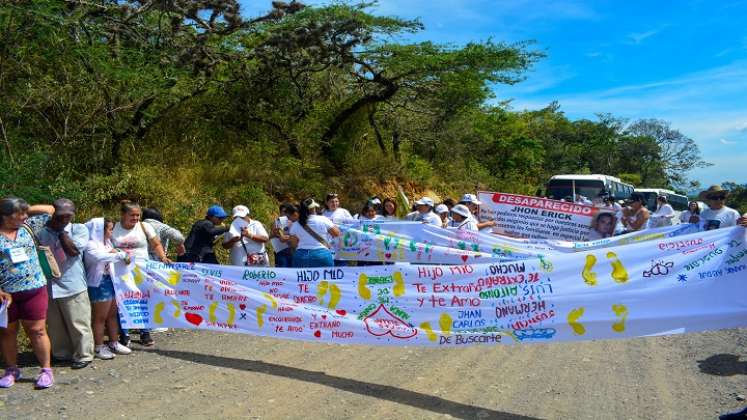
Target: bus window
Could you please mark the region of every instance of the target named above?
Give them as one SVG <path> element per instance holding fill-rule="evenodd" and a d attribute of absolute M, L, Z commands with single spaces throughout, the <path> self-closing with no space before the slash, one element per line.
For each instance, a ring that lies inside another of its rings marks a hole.
<path fill-rule="evenodd" d="M 560 200 L 573 195 L 573 191 L 572 191 L 574 182 L 570 180 L 563 180 L 555 179 L 549 181 L 547 185 L 547 194 L 551 199 Z M 590 199 L 598 197 L 600 192 L 605 189 L 604 183 L 600 180 L 575 180 L 576 195 L 582 195 Z"/>

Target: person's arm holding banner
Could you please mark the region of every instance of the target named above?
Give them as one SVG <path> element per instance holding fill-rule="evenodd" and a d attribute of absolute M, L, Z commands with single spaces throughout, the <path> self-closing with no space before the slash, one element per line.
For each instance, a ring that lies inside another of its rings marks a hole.
<path fill-rule="evenodd" d="M 1 290 L 0 291 L 0 302 L 8 306 L 12 303 L 12 295 Z"/>

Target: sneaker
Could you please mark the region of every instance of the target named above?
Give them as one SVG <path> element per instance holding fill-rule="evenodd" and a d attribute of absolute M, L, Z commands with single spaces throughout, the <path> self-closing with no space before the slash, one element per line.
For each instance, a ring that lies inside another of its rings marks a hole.
<path fill-rule="evenodd" d="M 108 347 L 113 353 L 121 355 L 127 355 L 131 353 L 132 351 L 131 349 L 125 346 L 118 342 L 109 342 Z"/>
<path fill-rule="evenodd" d="M 109 360 L 114 358 L 116 356 L 110 351 L 110 347 L 106 345 L 103 344 L 101 345 L 96 346 L 95 351 L 95 356 L 100 359 L 105 360 Z"/>
<path fill-rule="evenodd" d="M 141 345 L 148 347 L 149 347 L 154 345 L 154 341 L 151 336 L 149 332 L 145 332 L 140 334 L 140 341 Z"/>
<path fill-rule="evenodd" d="M 5 369 L 4 375 L 0 379 L 0 388 L 9 388 L 14 385 L 15 382 L 21 378 L 21 374 L 20 370 L 16 367 L 9 367 Z"/>
<path fill-rule="evenodd" d="M 54 380 L 51 368 L 42 368 L 40 374 L 35 383 L 35 389 L 45 389 L 50 387 L 54 384 Z"/>
<path fill-rule="evenodd" d="M 120 334 L 118 342 L 123 346 L 128 347 L 129 347 L 130 343 L 130 336 L 127 334 Z"/>

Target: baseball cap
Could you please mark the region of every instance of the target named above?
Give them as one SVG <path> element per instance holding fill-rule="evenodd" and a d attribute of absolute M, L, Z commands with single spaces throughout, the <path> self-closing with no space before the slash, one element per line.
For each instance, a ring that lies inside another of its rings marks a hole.
<path fill-rule="evenodd" d="M 207 214 L 208 217 L 216 217 L 222 219 L 227 217 L 228 215 L 225 211 L 221 206 L 216 204 L 209 207 Z"/>
<path fill-rule="evenodd" d="M 432 207 L 434 206 L 434 203 L 432 199 L 428 197 L 422 197 L 421 199 L 415 202 L 415 204 L 419 206 L 422 205 L 426 205 Z"/>
<path fill-rule="evenodd" d="M 237 205 L 239 206 L 235 206 L 232 210 L 232 216 L 233 218 L 240 217 L 244 217 L 249 216 L 250 212 L 249 208 L 243 205 Z"/>
<path fill-rule="evenodd" d="M 470 211 L 465 205 L 461 204 L 458 204 L 453 207 L 451 211 L 466 218 L 467 218 L 471 216 L 471 212 Z"/>
<path fill-rule="evenodd" d="M 477 199 L 476 195 L 472 194 L 464 194 L 461 199 L 460 202 L 467 203 L 472 203 L 477 205 L 481 205 L 482 203 Z"/>
<path fill-rule="evenodd" d="M 445 213 L 449 212 L 449 208 L 444 204 L 438 204 L 440 205 L 436 206 L 435 211 L 437 214 Z"/>

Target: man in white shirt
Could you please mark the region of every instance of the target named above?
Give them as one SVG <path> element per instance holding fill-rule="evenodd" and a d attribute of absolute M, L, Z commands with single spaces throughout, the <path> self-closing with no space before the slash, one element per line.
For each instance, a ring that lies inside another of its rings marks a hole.
<path fill-rule="evenodd" d="M 710 230 L 728 227 L 736 226 L 740 217 L 739 213 L 735 210 L 726 206 L 725 202 L 729 192 L 717 185 L 713 185 L 706 190 L 700 193 L 700 197 L 708 204 L 709 208 L 701 213 L 700 217 L 704 230 Z"/>
<path fill-rule="evenodd" d="M 258 221 L 251 219 L 249 215 L 250 211 L 246 206 L 240 205 L 233 208 L 232 214 L 233 221 L 228 232 L 224 234 L 223 248 L 230 249 L 230 259 L 231 265 L 242 266 L 269 266 L 269 261 L 264 244 L 269 240 L 268 235 L 263 225 Z"/>

